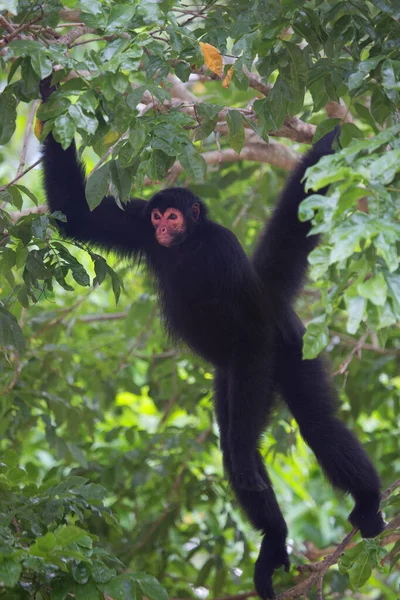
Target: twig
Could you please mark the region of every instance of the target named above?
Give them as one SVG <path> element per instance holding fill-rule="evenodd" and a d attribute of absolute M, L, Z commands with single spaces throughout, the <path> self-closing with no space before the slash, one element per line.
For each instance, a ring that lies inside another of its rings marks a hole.
<path fill-rule="evenodd" d="M 8 393 L 14 388 L 18 381 L 20 370 L 20 365 L 19 356 L 17 352 L 15 352 L 14 357 L 14 373 L 13 377 L 11 381 L 8 385 L 3 391 L 3 395 Z"/>
<path fill-rule="evenodd" d="M 121 140 L 127 139 L 129 135 L 128 133 L 124 133 L 106 152 L 101 158 L 92 170 L 91 174 L 92 173 L 93 173 L 99 169 L 100 167 L 107 159 L 112 153 Z"/>
<path fill-rule="evenodd" d="M 123 358 L 114 370 L 113 373 L 118 373 L 121 369 L 125 367 L 127 363 L 125 362 L 127 357 L 128 357 L 135 352 L 140 344 L 144 336 L 149 330 L 149 326 L 154 317 L 157 310 L 156 304 L 151 311 L 146 321 L 137 336 L 134 343 L 128 351 L 124 353 Z"/>
<path fill-rule="evenodd" d="M 360 353 L 368 336 L 370 332 L 369 333 L 369 329 L 358 341 L 354 346 L 351 351 L 339 367 L 340 368 L 331 375 L 335 376 L 339 374 L 344 374 L 347 370 L 352 360 L 355 355 Z"/>
<path fill-rule="evenodd" d="M 383 492 L 382 496 L 382 500 L 386 500 L 396 489 L 400 487 L 400 478 L 399 478 L 389 487 Z"/>
<path fill-rule="evenodd" d="M 11 181 L 7 184 L 1 187 L 0 188 L 0 192 L 2 192 L 15 183 L 30 171 L 42 162 L 42 158 L 40 158 L 34 163 L 29 167 L 23 171 L 20 175 L 17 176 Z"/>
<path fill-rule="evenodd" d="M 96 288 L 92 288 L 89 292 L 80 298 L 74 304 L 69 307 L 62 309 L 57 317 L 49 321 L 42 327 L 36 331 L 31 335 L 30 339 L 36 338 L 49 329 L 63 321 L 66 314 L 72 312 L 80 306 L 87 298 L 87 296 Z"/>

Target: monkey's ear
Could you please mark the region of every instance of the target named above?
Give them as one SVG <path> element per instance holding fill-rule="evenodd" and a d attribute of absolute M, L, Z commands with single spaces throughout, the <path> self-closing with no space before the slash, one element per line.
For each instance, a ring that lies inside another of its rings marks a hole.
<path fill-rule="evenodd" d="M 197 202 L 192 205 L 192 217 L 194 221 L 198 221 L 200 217 L 200 204 Z"/>

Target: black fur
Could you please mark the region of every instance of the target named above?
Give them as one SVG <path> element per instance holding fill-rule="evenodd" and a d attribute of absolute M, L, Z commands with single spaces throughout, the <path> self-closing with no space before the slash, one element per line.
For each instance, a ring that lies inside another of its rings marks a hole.
<path fill-rule="evenodd" d="M 300 287 L 307 268 L 307 255 L 317 245 L 318 236 L 307 236 L 311 224 L 298 221 L 298 206 L 306 196 L 302 182 L 306 168 L 333 151 L 332 146 L 336 133 L 332 132 L 319 141 L 295 170 L 283 192 L 271 220 L 262 235 L 253 257 L 250 261 L 232 232 L 209 219 L 204 204 L 187 189 L 174 188 L 159 192 L 148 202 L 134 198 L 122 212 L 111 198 L 107 198 L 91 213 L 86 203 L 84 174 L 77 160 L 74 143 L 66 151 L 49 135 L 44 144 L 44 168 L 47 199 L 52 211 L 60 210 L 67 216 L 67 223 L 60 226 L 66 236 L 134 258 L 142 255 L 157 281 L 164 319 L 170 332 L 187 343 L 192 349 L 216 367 L 215 402 L 225 468 L 238 499 L 253 526 L 263 533 L 261 551 L 255 567 L 255 586 L 262 599 L 273 598 L 272 574 L 280 565 L 289 570 L 289 560 L 285 544 L 287 528 L 258 449 L 259 440 L 267 424 L 275 392 L 279 391 L 297 420 L 302 435 L 313 451 L 332 484 L 353 496 L 356 505 L 349 519 L 367 537 L 379 534 L 384 524 L 379 508 L 379 479 L 373 466 L 357 440 L 334 415 L 334 395 L 320 359 L 304 361 L 301 354 L 303 329 L 291 307 L 292 300 Z M 180 245 L 166 248 L 157 244 L 149 213 L 154 208 L 177 207 L 186 215 L 188 234 Z M 199 221 L 193 221 L 191 209 L 193 202 L 198 202 L 201 208 Z"/>

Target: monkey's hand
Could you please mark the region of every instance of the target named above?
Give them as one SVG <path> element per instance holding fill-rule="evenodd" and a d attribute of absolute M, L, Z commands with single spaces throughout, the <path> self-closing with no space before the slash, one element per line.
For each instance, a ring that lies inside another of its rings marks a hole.
<path fill-rule="evenodd" d="M 287 573 L 290 568 L 290 562 L 284 538 L 275 538 L 271 535 L 265 534 L 261 546 L 260 553 L 255 565 L 254 578 L 255 587 L 258 594 L 263 600 L 269 600 L 275 598 L 275 593 L 273 588 L 272 577 L 275 570 L 283 566 Z"/>
<path fill-rule="evenodd" d="M 40 94 L 43 102 L 45 102 L 56 89 L 56 86 L 52 86 L 51 84 L 52 74 L 40 81 L 39 87 L 40 91 Z"/>

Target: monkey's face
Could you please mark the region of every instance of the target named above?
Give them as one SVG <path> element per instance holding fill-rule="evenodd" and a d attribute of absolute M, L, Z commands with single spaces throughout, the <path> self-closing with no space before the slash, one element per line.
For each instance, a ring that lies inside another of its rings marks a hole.
<path fill-rule="evenodd" d="M 169 207 L 163 211 L 155 207 L 151 213 L 151 220 L 152 224 L 155 229 L 155 235 L 158 243 L 166 248 L 177 245 L 183 242 L 191 231 L 191 227 L 188 227 L 188 219 L 190 219 L 192 225 L 199 219 L 200 209 L 198 203 L 194 203 L 191 209 L 191 214 L 185 217 L 181 210 L 173 207 Z"/>

